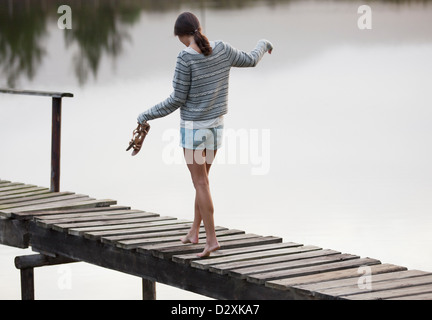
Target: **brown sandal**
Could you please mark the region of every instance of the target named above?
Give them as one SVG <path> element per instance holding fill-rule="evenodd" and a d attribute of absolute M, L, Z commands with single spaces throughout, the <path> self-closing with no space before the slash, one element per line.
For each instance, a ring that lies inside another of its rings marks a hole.
<path fill-rule="evenodd" d="M 132 147 L 133 149 L 132 156 L 135 156 L 141 149 L 144 140 L 150 129 L 150 125 L 146 122 L 142 124 L 138 123 L 138 127 L 133 131 L 133 136 L 126 151 L 129 151 Z"/>

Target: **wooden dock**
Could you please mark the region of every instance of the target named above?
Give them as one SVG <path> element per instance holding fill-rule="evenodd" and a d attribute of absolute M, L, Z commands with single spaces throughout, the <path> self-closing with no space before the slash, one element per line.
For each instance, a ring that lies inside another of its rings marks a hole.
<path fill-rule="evenodd" d="M 432 273 L 380 262 L 375 259 L 293 242 L 285 242 L 280 237 L 258 235 L 224 227 L 216 227 L 221 249 L 205 259 L 196 258 L 196 253 L 202 252 L 204 244 L 184 245 L 178 239 L 186 233 L 192 222 L 118 205 L 112 199 L 95 199 L 88 196 L 71 192 L 53 192 L 44 187 L 0 180 L 0 244 L 23 248 L 30 247 L 39 254 L 16 258 L 15 264 L 21 271 L 23 298 L 33 299 L 33 267 L 82 261 L 137 276 L 143 279 L 143 299 L 155 299 L 155 281 L 218 299 L 411 299 L 432 300 Z M 205 239 L 204 228 L 200 238 Z"/>

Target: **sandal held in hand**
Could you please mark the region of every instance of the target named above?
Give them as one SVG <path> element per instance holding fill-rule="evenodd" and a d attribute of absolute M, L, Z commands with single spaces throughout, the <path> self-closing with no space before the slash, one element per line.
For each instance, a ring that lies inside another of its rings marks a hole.
<path fill-rule="evenodd" d="M 129 151 L 132 147 L 133 149 L 132 156 L 135 156 L 141 149 L 144 140 L 148 133 L 150 129 L 150 125 L 146 122 L 142 123 L 142 124 L 138 123 L 138 127 L 133 131 L 133 136 L 126 151 Z"/>

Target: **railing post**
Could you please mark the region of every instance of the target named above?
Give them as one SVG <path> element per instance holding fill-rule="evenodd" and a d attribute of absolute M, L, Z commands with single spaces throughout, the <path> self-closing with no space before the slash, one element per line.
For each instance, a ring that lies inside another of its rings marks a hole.
<path fill-rule="evenodd" d="M 0 88 L 0 93 L 13 94 L 17 94 L 37 96 L 45 96 L 52 97 L 52 135 L 51 158 L 50 192 L 60 192 L 60 165 L 61 143 L 61 123 L 62 101 L 62 97 L 73 97 L 73 93 L 57 92 L 50 92 L 27 90 L 20 90 Z"/>
<path fill-rule="evenodd" d="M 52 135 L 51 158 L 51 177 L 50 192 L 60 192 L 60 166 L 61 144 L 61 122 L 62 100 L 60 97 L 52 97 Z"/>

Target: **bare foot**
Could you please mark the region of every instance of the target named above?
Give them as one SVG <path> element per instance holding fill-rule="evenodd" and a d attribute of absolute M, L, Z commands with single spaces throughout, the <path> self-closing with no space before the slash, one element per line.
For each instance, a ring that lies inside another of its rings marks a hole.
<path fill-rule="evenodd" d="M 205 247 L 202 253 L 196 255 L 201 258 L 209 256 L 211 252 L 213 252 L 221 248 L 218 242 L 216 242 L 216 244 L 211 246 L 207 245 Z"/>
<path fill-rule="evenodd" d="M 180 239 L 183 244 L 189 244 L 187 243 L 197 244 L 199 241 L 198 235 L 190 235 L 188 232 L 188 234 Z"/>

